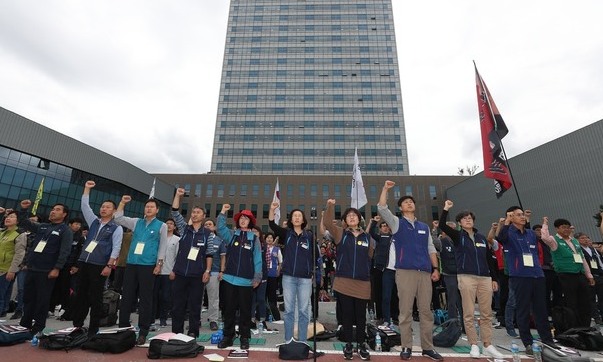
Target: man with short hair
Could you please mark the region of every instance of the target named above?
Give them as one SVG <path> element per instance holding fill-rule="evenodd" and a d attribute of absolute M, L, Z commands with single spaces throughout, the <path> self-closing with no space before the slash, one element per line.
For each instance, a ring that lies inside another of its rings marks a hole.
<path fill-rule="evenodd" d="M 414 198 L 408 195 L 401 197 L 398 201 L 398 206 L 404 217 L 398 218 L 387 208 L 387 192 L 394 186 L 395 182 L 386 180 L 378 204 L 378 211 L 381 217 L 391 228 L 394 240 L 396 260 L 396 283 L 398 287 L 399 306 L 400 310 L 399 326 L 402 340 L 400 357 L 404 360 L 410 360 L 412 353 L 412 313 L 413 303 L 416 297 L 420 318 L 420 332 L 422 355 L 438 361 L 444 360 L 442 356 L 434 350 L 433 339 L 433 326 L 434 318 L 430 307 L 432 296 L 432 281 L 436 281 L 440 278 L 437 254 L 430 232 L 429 226 L 417 220 L 415 216 L 416 207 Z"/>
<path fill-rule="evenodd" d="M 136 304 L 137 290 L 139 297 L 139 320 L 138 324 L 140 329 L 136 344 L 141 345 L 145 344 L 150 327 L 154 319 L 152 308 L 155 277 L 160 273 L 165 257 L 167 242 L 167 225 L 156 218 L 159 211 L 159 203 L 154 199 L 147 200 L 144 209 L 144 218 L 132 218 L 123 216 L 125 205 L 131 201 L 131 196 L 124 194 L 115 214 L 115 222 L 133 231 L 132 240 L 128 253 L 122 289 L 123 293 L 120 305 L 119 320 L 119 327 L 130 327 L 130 313 Z"/>
<path fill-rule="evenodd" d="M 19 325 L 30 329 L 32 334 L 40 333 L 45 328 L 51 294 L 56 280 L 69 254 L 73 237 L 72 232 L 65 222 L 70 210 L 63 204 L 58 203 L 52 206 L 48 219 L 50 223 L 37 223 L 30 221 L 27 217 L 27 210 L 33 203 L 29 200 L 23 200 L 21 204 L 22 212 L 19 218 L 21 226 L 35 234 L 31 249 L 27 256 L 27 271 L 24 288 L 24 311 Z"/>
<path fill-rule="evenodd" d="M 593 243 L 588 235 L 582 232 L 576 232 L 575 237 L 580 244 L 585 260 L 594 279 L 595 284 L 588 289 L 590 289 L 591 315 L 594 319 L 596 324 L 603 324 L 601 318 L 603 315 L 603 263 L 600 253 L 593 247 Z"/>
<path fill-rule="evenodd" d="M 548 217 L 543 217 L 542 239 L 550 248 L 554 266 L 556 272 L 563 292 L 563 299 L 566 307 L 570 308 L 575 312 L 577 320 L 577 325 L 568 327 L 586 327 L 590 326 L 591 315 L 590 310 L 590 298 L 587 297 L 590 293 L 589 283 L 592 287 L 595 283 L 579 243 L 572 235 L 571 222 L 565 219 L 555 219 L 554 224 L 556 232 L 555 236 L 550 235 L 548 227 Z"/>
<path fill-rule="evenodd" d="M 77 284 L 77 292 L 73 308 L 73 327 L 82 327 L 90 309 L 90 317 L 88 334 L 91 336 L 97 333 L 99 329 L 103 305 L 102 301 L 105 282 L 111 271 L 120 252 L 123 233 L 123 229 L 112 220 L 117 207 L 114 201 L 106 200 L 101 204 L 99 212 L 100 217 L 96 216 L 89 204 L 90 190 L 96 186 L 95 181 L 86 181 L 81 201 L 81 208 L 84 218 L 90 227 L 90 231 L 79 256 L 76 266 L 71 267 L 71 274 L 78 275 Z"/>

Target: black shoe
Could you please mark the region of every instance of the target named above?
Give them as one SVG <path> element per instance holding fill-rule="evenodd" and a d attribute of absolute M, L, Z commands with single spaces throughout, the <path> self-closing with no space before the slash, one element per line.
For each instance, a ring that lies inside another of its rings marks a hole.
<path fill-rule="evenodd" d="M 209 327 L 210 325 L 210 330 L 214 331 L 218 330 L 218 324 L 216 322 L 212 321 L 211 323 L 210 321 Z"/>
<path fill-rule="evenodd" d="M 222 339 L 223 340 L 219 342 L 218 347 L 219 349 L 223 349 L 229 347 L 233 345 L 233 340 L 230 338 L 226 338 L 226 337 Z"/>
<path fill-rule="evenodd" d="M 146 336 L 141 335 L 140 334 L 136 340 L 136 345 L 141 346 L 139 345 L 144 345 L 146 341 Z"/>
<path fill-rule="evenodd" d="M 196 340 L 198 336 L 194 332 L 189 332 L 187 335 L 190 337 L 196 338 L 194 339 Z"/>
<path fill-rule="evenodd" d="M 243 350 L 248 350 L 249 348 L 249 338 L 242 338 L 244 337 L 240 338 L 240 348 Z"/>
<path fill-rule="evenodd" d="M 358 344 L 357 349 L 357 353 L 360 358 L 365 361 L 370 360 L 370 354 L 365 343 L 360 343 L 362 344 Z"/>
<path fill-rule="evenodd" d="M 412 352 L 411 348 L 405 348 L 407 347 L 403 348 L 400 354 L 401 359 L 404 360 L 410 360 L 411 356 L 412 356 Z"/>
<path fill-rule="evenodd" d="M 534 353 L 531 345 L 528 345 L 524 348 L 526 348 L 525 353 L 527 355 L 531 357 L 534 356 Z"/>
<path fill-rule="evenodd" d="M 250 329 L 257 329 L 257 325 L 256 322 L 251 322 L 250 325 Z"/>
<path fill-rule="evenodd" d="M 352 360 L 354 351 L 351 343 L 347 343 L 344 348 L 343 351 L 344 359 L 347 360 Z"/>
<path fill-rule="evenodd" d="M 443 359 L 443 358 L 439 353 L 434 350 L 423 350 L 422 352 L 422 356 L 424 356 L 436 361 L 442 361 Z"/>
<path fill-rule="evenodd" d="M 10 318 L 10 320 L 14 320 L 21 319 L 22 317 L 22 311 L 18 310 L 19 311 L 15 311 L 15 312 Z"/>

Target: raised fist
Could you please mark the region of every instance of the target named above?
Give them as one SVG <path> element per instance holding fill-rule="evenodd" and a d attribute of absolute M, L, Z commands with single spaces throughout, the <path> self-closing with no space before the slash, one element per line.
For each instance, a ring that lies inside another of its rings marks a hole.
<path fill-rule="evenodd" d="M 446 200 L 444 206 L 444 210 L 448 210 L 453 207 L 454 203 L 450 200 Z"/>
<path fill-rule="evenodd" d="M 327 206 L 335 205 L 336 204 L 336 200 L 334 199 L 328 199 L 327 202 Z"/>
<path fill-rule="evenodd" d="M 271 209 L 274 210 L 280 206 L 280 203 L 276 201 L 274 202 L 272 202 L 271 205 Z"/>
<path fill-rule="evenodd" d="M 231 209 L 231 205 L 229 204 L 225 204 L 222 206 L 221 213 L 225 214 Z"/>
<path fill-rule="evenodd" d="M 95 183 L 95 182 L 90 180 L 85 183 L 85 188 L 94 188 L 96 184 Z"/>
<path fill-rule="evenodd" d="M 384 188 L 389 189 L 391 189 L 394 185 L 395 187 L 395 182 L 388 180 L 386 182 L 385 180 Z"/>
<path fill-rule="evenodd" d="M 176 191 L 176 195 L 180 196 L 180 197 L 184 195 L 185 193 L 185 189 L 183 188 L 178 188 Z"/>
<path fill-rule="evenodd" d="M 130 202 L 131 200 L 131 196 L 129 195 L 123 195 L 121 201 L 122 203 L 126 204 Z"/>
<path fill-rule="evenodd" d="M 22 201 L 21 202 L 20 204 L 21 208 L 25 209 L 29 208 L 32 204 L 31 200 L 27 199 Z"/>

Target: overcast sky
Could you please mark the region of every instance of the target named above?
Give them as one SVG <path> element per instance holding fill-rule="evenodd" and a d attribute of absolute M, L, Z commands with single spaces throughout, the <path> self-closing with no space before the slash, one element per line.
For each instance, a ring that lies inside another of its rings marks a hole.
<path fill-rule="evenodd" d="M 210 167 L 229 4 L 227 0 L 121 1 L 114 0 L 62 1 L 0 1 L 0 106 L 127 161 L 150 173 L 206 173 Z M 461 167 L 482 163 L 473 63 L 475 61 L 510 131 L 504 142 L 508 156 L 512 157 L 603 118 L 603 1 L 532 0 L 492 1 L 417 1 L 393 0 L 400 73 L 411 175 L 453 175 Z"/>

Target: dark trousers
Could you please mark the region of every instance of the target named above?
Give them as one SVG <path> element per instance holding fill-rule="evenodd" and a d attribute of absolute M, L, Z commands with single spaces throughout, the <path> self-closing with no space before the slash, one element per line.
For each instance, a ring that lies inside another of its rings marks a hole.
<path fill-rule="evenodd" d="M 547 307 L 549 315 L 552 315 L 552 308 L 562 304 L 563 295 L 559 281 L 556 272 L 553 270 L 543 269 L 546 280 L 546 289 Z"/>
<path fill-rule="evenodd" d="M 536 328 L 541 339 L 545 343 L 553 342 L 553 340 L 548 319 L 545 294 L 546 290 L 546 283 L 545 278 L 517 277 L 509 277 L 509 288 L 512 289 L 516 298 L 516 316 L 520 337 L 525 346 L 530 346 L 533 342 L 533 338 L 530 329 L 530 312 L 532 311 Z"/>
<path fill-rule="evenodd" d="M 172 282 L 169 278 L 169 275 L 158 275 L 155 281 L 153 301 L 153 314 L 154 318 L 159 316 L 160 322 L 165 322 L 168 317 L 168 313 L 172 308 Z"/>
<path fill-rule="evenodd" d="M 189 316 L 189 328 L 188 333 L 191 333 L 198 337 L 200 324 L 200 316 L 204 285 L 200 276 L 194 277 L 188 277 L 177 275 L 172 282 L 172 292 L 175 298 L 173 298 L 172 317 L 172 333 L 184 333 L 184 318 L 188 304 Z"/>
<path fill-rule="evenodd" d="M 48 310 L 50 299 L 56 279 L 48 279 L 48 272 L 33 271 L 27 270 L 24 288 L 24 306 L 23 315 L 19 325 L 31 329 L 33 333 L 41 332 L 45 327 L 48 314 Z M 35 324 L 31 325 L 35 319 Z"/>
<path fill-rule="evenodd" d="M 382 313 L 384 322 L 392 322 L 392 319 L 398 322 L 399 316 L 399 302 L 397 292 L 397 288 L 395 280 L 395 270 L 386 269 L 383 271 L 382 282 Z"/>
<path fill-rule="evenodd" d="M 496 314 L 498 320 L 501 324 L 505 324 L 505 312 L 508 299 L 509 295 L 509 277 L 501 270 L 499 270 L 499 307 Z M 512 324 L 511 326 L 507 326 L 507 328 L 515 328 Z"/>
<path fill-rule="evenodd" d="M 101 273 L 105 266 L 85 263 L 79 265 L 78 275 L 79 273 L 77 288 L 78 292 L 75 297 L 73 312 L 73 325 L 76 327 L 82 327 L 90 308 L 89 332 L 94 333 L 98 332 L 100 321 L 102 317 L 103 299 L 104 284 L 107 278 L 101 275 Z"/>
<path fill-rule="evenodd" d="M 140 335 L 147 337 L 150 326 L 154 319 L 152 314 L 153 290 L 156 276 L 153 273 L 155 265 L 143 265 L 127 264 L 124 275 L 124 280 L 122 290 L 122 298 L 120 303 L 119 320 L 119 327 L 126 327 L 130 326 L 130 315 L 133 308 L 136 304 L 137 290 L 139 297 L 139 316 L 138 325 L 140 329 Z"/>
<path fill-rule="evenodd" d="M 260 285 L 254 289 L 252 294 L 251 317 L 257 321 L 266 321 L 266 295 L 267 281 L 265 281 L 260 283 Z"/>
<path fill-rule="evenodd" d="M 71 267 L 60 269 L 59 275 L 55 282 L 51 296 L 48 308 L 50 312 L 54 312 L 56 306 L 61 305 L 61 309 L 68 311 L 69 299 L 71 292 L 71 284 L 72 276 L 70 272 Z"/>
<path fill-rule="evenodd" d="M 458 285 L 457 275 L 443 275 L 442 277 L 445 284 L 447 296 L 447 309 L 449 318 L 458 318 L 462 320 L 463 316 L 463 312 L 461 299 L 459 290 Z"/>
<path fill-rule="evenodd" d="M 375 319 L 383 319 L 383 314 L 382 306 L 383 304 L 382 299 L 383 287 L 382 283 L 383 277 L 383 271 L 377 268 L 372 268 L 370 277 L 371 279 L 371 299 L 369 307 L 369 310 L 375 310 Z"/>
<path fill-rule="evenodd" d="M 122 294 L 122 290 L 125 271 L 125 267 L 117 266 L 116 266 L 113 273 L 115 274 L 112 286 L 115 291 L 121 294 Z"/>
<path fill-rule="evenodd" d="M 360 344 L 364 342 L 366 338 L 366 318 L 367 300 L 361 299 L 338 293 L 338 299 L 340 302 L 342 313 L 342 328 L 343 338 L 346 343 L 353 343 L 353 326 L 356 325 L 356 342 Z"/>
<path fill-rule="evenodd" d="M 603 276 L 595 275 L 595 285 L 590 287 L 591 293 L 591 316 L 596 319 L 603 317 Z"/>
<path fill-rule="evenodd" d="M 266 296 L 270 310 L 274 320 L 280 320 L 280 313 L 278 309 L 277 297 L 278 281 L 278 277 L 267 277 L 267 287 Z"/>
<path fill-rule="evenodd" d="M 583 274 L 565 273 L 557 273 L 558 278 L 563 292 L 563 299 L 565 306 L 575 311 L 578 325 L 574 327 L 589 327 L 591 319 L 590 292 L 590 287 L 586 278 Z"/>
<path fill-rule="evenodd" d="M 230 339 L 234 339 L 235 333 L 235 326 L 237 311 L 239 314 L 239 331 L 241 338 L 250 338 L 250 331 L 251 311 L 250 307 L 252 299 L 253 288 L 250 286 L 237 286 L 225 281 L 222 281 L 224 295 L 224 338 Z"/>

